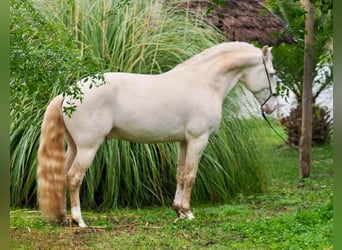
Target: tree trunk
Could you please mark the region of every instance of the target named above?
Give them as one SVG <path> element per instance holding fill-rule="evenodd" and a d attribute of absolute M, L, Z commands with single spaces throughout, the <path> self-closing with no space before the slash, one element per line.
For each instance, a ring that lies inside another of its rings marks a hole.
<path fill-rule="evenodd" d="M 314 4 L 309 0 L 303 0 L 302 2 L 304 6 L 307 13 L 306 16 L 305 28 L 306 30 L 305 41 L 304 64 L 303 88 L 302 107 L 302 119 L 301 136 L 299 144 L 300 159 L 299 166 L 299 174 L 301 179 L 310 177 L 311 167 L 312 159 L 311 161 L 312 138 L 312 93 L 313 71 L 313 57 L 314 49 L 313 45 L 314 25 Z"/>

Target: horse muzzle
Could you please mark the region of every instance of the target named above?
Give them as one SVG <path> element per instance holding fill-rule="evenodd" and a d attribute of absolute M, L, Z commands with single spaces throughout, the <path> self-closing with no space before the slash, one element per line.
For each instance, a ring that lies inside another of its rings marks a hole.
<path fill-rule="evenodd" d="M 270 105 L 266 103 L 267 104 L 265 104 L 261 107 L 262 111 L 266 113 L 266 114 L 270 114 L 273 113 L 277 106 L 278 105 Z"/>

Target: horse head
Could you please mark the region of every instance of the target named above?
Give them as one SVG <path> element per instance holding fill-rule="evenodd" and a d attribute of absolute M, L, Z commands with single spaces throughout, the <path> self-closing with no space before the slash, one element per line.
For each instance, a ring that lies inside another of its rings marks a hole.
<path fill-rule="evenodd" d="M 276 72 L 273 67 L 272 60 L 271 48 L 267 46 L 264 46 L 261 51 L 262 51 L 261 59 L 258 64 L 250 68 L 250 70 L 246 71 L 244 78 L 246 87 L 252 92 L 260 104 L 262 111 L 268 114 L 272 113 L 276 109 L 277 105 L 276 88 Z"/>

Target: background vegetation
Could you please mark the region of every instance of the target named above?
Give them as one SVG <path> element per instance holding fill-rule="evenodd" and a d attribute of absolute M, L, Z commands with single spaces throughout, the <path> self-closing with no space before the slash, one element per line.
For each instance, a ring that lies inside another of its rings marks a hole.
<path fill-rule="evenodd" d="M 297 106 L 291 110 L 290 115 L 283 117 L 282 121 L 287 133 L 287 143 L 291 145 L 298 145 L 301 134 L 303 117 L 302 116 L 303 79 L 304 71 L 304 37 L 307 32 L 305 29 L 306 12 L 301 1 L 293 0 L 289 1 L 279 0 L 280 1 L 269 0 L 267 3 L 274 13 L 280 16 L 288 24 L 288 32 L 293 36 L 296 41 L 296 45 L 282 44 L 274 48 L 273 52 L 274 58 L 274 64 L 281 83 L 279 89 L 281 94 L 286 98 L 292 93 L 295 97 L 297 102 Z M 317 1 L 312 1 L 314 5 L 315 13 L 313 20 L 313 49 L 314 53 L 310 56 L 313 62 L 313 67 L 312 110 L 312 144 L 323 144 L 328 143 L 331 138 L 332 130 L 332 117 L 326 107 L 322 106 L 316 101 L 322 92 L 328 88 L 332 88 L 333 80 L 333 4 L 332 0 Z"/>
<path fill-rule="evenodd" d="M 11 207 L 31 207 L 36 205 L 36 189 L 35 178 L 37 162 L 36 156 L 43 113 L 49 101 L 58 93 L 79 95 L 68 88 L 80 77 L 98 72 L 111 71 L 123 71 L 139 73 L 160 73 L 168 70 L 184 60 L 223 40 L 217 31 L 202 21 L 191 19 L 186 12 L 167 5 L 161 6 L 158 1 L 109 1 L 105 0 L 87 1 L 47 1 L 11 0 L 11 81 L 10 85 L 11 111 L 10 151 L 11 155 Z M 92 166 L 87 173 L 81 192 L 82 207 L 87 208 L 116 208 L 120 206 L 133 206 L 170 204 L 175 188 L 176 148 L 174 144 L 136 144 L 113 140 L 102 145 Z M 258 131 L 250 129 L 261 125 L 254 120 L 245 121 L 235 118 L 239 105 L 239 88 L 226 99 L 224 117 L 219 134 L 211 139 L 210 144 L 204 153 L 193 194 L 193 202 L 222 202 L 240 193 L 249 194 L 262 192 L 266 185 L 264 144 L 256 139 Z"/>
<path fill-rule="evenodd" d="M 283 0 L 269 0 L 267 3 L 274 13 L 280 16 L 288 25 L 288 29 L 283 32 L 290 33 L 296 41 L 296 46 L 290 45 L 284 43 L 276 47 L 272 50 L 274 58 L 274 64 L 277 69 L 277 75 L 280 79 L 282 83 L 280 90 L 284 96 L 288 96 L 291 90 L 294 94 L 299 104 L 301 101 L 302 94 L 304 63 L 303 64 L 304 52 L 305 18 L 305 11 L 300 1 L 294 0 L 287 1 Z M 333 4 L 331 0 L 325 0 L 323 1 L 313 1 L 315 4 L 315 16 L 314 45 L 315 52 L 313 57 L 315 68 L 314 72 L 315 80 L 314 84 L 315 86 L 313 95 L 314 103 L 319 94 L 326 88 L 332 85 L 333 81 L 333 61 Z"/>

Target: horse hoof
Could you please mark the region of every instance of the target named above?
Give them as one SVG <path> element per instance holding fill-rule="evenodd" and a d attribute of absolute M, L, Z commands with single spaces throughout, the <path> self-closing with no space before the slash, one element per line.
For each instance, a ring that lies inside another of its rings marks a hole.
<path fill-rule="evenodd" d="M 88 227 L 84 222 L 80 222 L 78 225 L 79 227 L 84 228 Z"/>
<path fill-rule="evenodd" d="M 174 222 L 176 222 L 180 220 L 182 220 L 188 217 L 182 212 L 177 212 L 178 216 L 179 217 L 175 219 Z"/>
<path fill-rule="evenodd" d="M 186 212 L 185 215 L 187 218 L 187 219 L 191 220 L 195 219 L 195 217 L 192 212 Z"/>
<path fill-rule="evenodd" d="M 82 221 L 78 221 L 74 219 L 72 219 L 73 226 L 74 225 L 75 225 L 82 228 L 89 227 L 84 223 L 83 219 Z"/>

